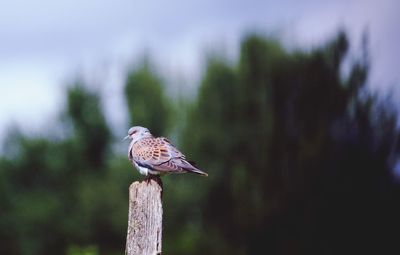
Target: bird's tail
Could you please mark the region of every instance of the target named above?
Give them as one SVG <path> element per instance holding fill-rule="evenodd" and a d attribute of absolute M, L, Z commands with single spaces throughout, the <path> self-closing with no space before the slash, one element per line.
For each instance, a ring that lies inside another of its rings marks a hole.
<path fill-rule="evenodd" d="M 196 167 L 194 162 L 190 161 L 185 161 L 185 162 L 187 166 L 187 167 L 184 168 L 189 172 L 197 174 L 203 176 L 207 176 L 209 175 L 205 172 L 201 170 Z"/>
<path fill-rule="evenodd" d="M 208 174 L 196 168 L 197 169 L 190 169 L 189 172 L 197 174 L 203 176 L 207 177 L 208 175 Z"/>

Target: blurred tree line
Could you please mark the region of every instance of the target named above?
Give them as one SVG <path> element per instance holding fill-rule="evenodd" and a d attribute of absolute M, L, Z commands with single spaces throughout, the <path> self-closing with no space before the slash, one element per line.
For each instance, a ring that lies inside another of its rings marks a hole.
<path fill-rule="evenodd" d="M 365 87 L 370 64 L 366 44 L 361 46 L 363 55 L 349 65 L 347 75 L 343 75 L 344 61 L 348 55 L 349 43 L 345 32 L 339 32 L 335 38 L 321 47 L 308 51 L 300 50 L 289 52 L 277 41 L 256 35 L 249 35 L 241 42 L 240 57 L 237 63 L 231 63 L 218 57 L 210 57 L 195 100 L 183 107 L 166 96 L 165 82 L 147 61 L 128 72 L 124 92 L 131 125 L 147 126 L 154 134 L 177 137 L 176 143 L 209 174 L 208 179 L 190 175 L 164 177 L 164 249 L 166 254 L 341 254 L 370 251 L 385 253 L 396 248 L 396 232 L 400 226 L 400 190 L 392 171 L 399 151 L 396 110 L 387 102 L 382 101 Z M 61 124 L 65 134 L 62 139 L 26 136 L 16 129 L 8 135 L 0 161 L 0 254 L 20 255 L 53 254 L 123 254 L 126 236 L 129 183 L 140 178 L 125 156 L 113 151 L 112 146 L 116 140 L 120 146 L 129 146 L 113 135 L 105 119 L 99 94 L 78 80 L 68 88 Z"/>

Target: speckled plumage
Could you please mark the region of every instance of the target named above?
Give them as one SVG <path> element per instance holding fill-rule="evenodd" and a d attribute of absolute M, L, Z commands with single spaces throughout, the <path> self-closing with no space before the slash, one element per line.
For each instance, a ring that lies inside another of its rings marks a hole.
<path fill-rule="evenodd" d="M 183 173 L 190 172 L 206 176 L 207 174 L 194 166 L 189 162 L 186 159 L 185 155 L 180 152 L 169 140 L 163 137 L 153 137 L 147 129 L 142 127 L 132 127 L 128 133 L 128 137 L 132 139 L 132 141 L 129 148 L 128 155 L 129 160 L 136 166 L 141 174 L 146 175 L 151 174 L 155 175 L 171 173 Z"/>

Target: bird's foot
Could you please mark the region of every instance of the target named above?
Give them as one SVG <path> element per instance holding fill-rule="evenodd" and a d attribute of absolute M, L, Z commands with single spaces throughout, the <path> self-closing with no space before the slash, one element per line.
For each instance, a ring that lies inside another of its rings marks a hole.
<path fill-rule="evenodd" d="M 148 185 L 152 179 L 153 180 L 160 186 L 162 191 L 163 191 L 163 184 L 161 179 L 159 175 L 156 175 L 148 174 L 144 180 L 144 182 L 145 180 Z"/>
<path fill-rule="evenodd" d="M 161 187 L 162 185 L 161 179 L 158 175 L 148 174 L 145 179 L 146 182 L 148 183 L 152 180 L 156 181 Z"/>

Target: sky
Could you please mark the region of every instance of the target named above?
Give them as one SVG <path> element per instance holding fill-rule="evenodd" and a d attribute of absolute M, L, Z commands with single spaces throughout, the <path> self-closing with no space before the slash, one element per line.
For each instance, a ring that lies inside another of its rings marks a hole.
<path fill-rule="evenodd" d="M 2 0 L 0 11 L 0 142 L 10 129 L 18 124 L 24 132 L 35 134 L 49 127 L 49 121 L 57 117 L 65 104 L 64 93 L 67 85 L 77 77 L 82 77 L 98 88 L 104 97 L 104 107 L 108 120 L 117 131 L 127 126 L 122 90 L 124 75 L 131 64 L 137 62 L 145 54 L 151 55 L 163 74 L 167 74 L 172 93 L 190 89 L 196 86 L 205 62 L 204 53 L 209 49 L 219 49 L 232 58 L 236 57 L 241 39 L 246 32 L 256 31 L 277 36 L 289 47 L 313 48 L 330 39 L 340 27 L 348 31 L 352 42 L 356 48 L 365 29 L 369 32 L 371 55 L 373 66 L 369 82 L 371 87 L 385 93 L 398 87 L 400 79 L 400 1 L 390 0 L 287 1 L 222 0 L 184 1 L 88 0 L 82 1 L 74 0 L 42 1 Z"/>

